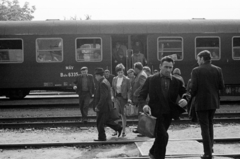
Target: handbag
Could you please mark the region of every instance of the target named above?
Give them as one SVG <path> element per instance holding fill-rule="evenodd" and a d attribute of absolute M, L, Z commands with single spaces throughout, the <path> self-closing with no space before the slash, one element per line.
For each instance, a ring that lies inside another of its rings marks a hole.
<path fill-rule="evenodd" d="M 124 114 L 127 116 L 134 116 L 138 115 L 138 107 L 135 107 L 137 106 L 130 104 L 132 103 L 127 103 L 124 108 Z"/>
<path fill-rule="evenodd" d="M 141 112 L 139 116 L 139 120 L 137 130 L 140 134 L 145 135 L 145 136 L 153 138 L 155 135 L 154 136 L 155 132 L 156 118 L 157 117 L 153 117 L 151 114 L 151 110 L 150 113 L 150 114 L 143 113 Z"/>

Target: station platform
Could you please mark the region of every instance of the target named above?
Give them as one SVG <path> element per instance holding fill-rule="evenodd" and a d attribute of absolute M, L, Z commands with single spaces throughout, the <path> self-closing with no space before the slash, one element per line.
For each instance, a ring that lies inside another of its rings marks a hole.
<path fill-rule="evenodd" d="M 166 154 L 167 155 L 197 155 L 199 156 L 203 154 L 203 148 L 202 144 L 197 141 L 191 140 L 188 141 L 184 140 L 169 140 L 167 147 Z M 135 142 L 135 143 L 139 150 L 141 154 L 141 156 L 148 156 L 150 148 L 151 148 L 153 144 L 153 140 L 148 140 L 150 141 L 139 142 Z"/>
<path fill-rule="evenodd" d="M 201 155 L 203 155 L 203 144 L 195 140 L 169 140 L 168 143 L 166 150 L 166 158 L 176 158 L 199 159 Z M 140 142 L 135 142 L 135 144 L 137 147 L 142 157 L 148 157 L 149 155 L 149 151 L 153 144 L 154 139 L 149 139 L 151 140 Z M 231 159 L 231 157 L 228 157 L 229 155 L 230 154 L 223 150 L 224 148 L 223 146 L 220 150 L 218 147 L 217 151 L 218 153 L 213 153 L 214 159 Z M 232 154 L 238 154 L 238 152 L 236 152 Z M 219 153 L 220 151 L 221 153 L 220 155 Z"/>

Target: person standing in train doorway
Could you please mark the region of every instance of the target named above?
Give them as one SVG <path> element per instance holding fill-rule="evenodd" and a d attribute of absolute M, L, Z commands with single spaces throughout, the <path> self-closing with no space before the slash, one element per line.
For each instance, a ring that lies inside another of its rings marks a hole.
<path fill-rule="evenodd" d="M 126 55 L 127 47 L 119 42 L 116 42 L 115 47 L 113 47 L 112 54 L 113 68 L 114 70 L 116 66 L 121 63 L 126 67 Z"/>
<path fill-rule="evenodd" d="M 133 47 L 133 53 L 131 59 L 132 57 L 132 62 L 133 66 L 136 62 L 140 62 L 144 65 L 148 64 L 147 63 L 147 61 L 144 54 L 143 53 L 143 49 L 140 42 L 138 41 L 136 41 L 134 46 Z"/>
<path fill-rule="evenodd" d="M 73 88 L 79 96 L 79 103 L 80 111 L 82 115 L 82 122 L 86 123 L 87 121 L 88 111 L 90 100 L 94 95 L 94 91 L 95 89 L 93 75 L 89 74 L 88 73 L 88 69 L 87 67 L 83 67 L 80 69 L 81 73 L 76 79 L 74 82 L 74 84 Z"/>
<path fill-rule="evenodd" d="M 197 116 L 201 129 L 201 133 L 203 140 L 204 155 L 200 158 L 206 159 L 210 159 L 212 158 L 213 148 L 213 138 L 214 134 L 213 125 L 213 119 L 215 112 L 219 107 L 220 101 L 220 90 L 223 90 L 224 86 L 224 83 L 223 76 L 221 68 L 211 64 L 211 53 L 207 50 L 205 50 L 200 52 L 197 56 L 197 62 L 199 66 L 193 69 L 191 74 L 191 78 L 192 84 L 191 93 L 192 97 L 195 97 L 195 109 Z"/>
<path fill-rule="evenodd" d="M 170 56 L 166 56 L 161 59 L 160 66 L 160 72 L 148 77 L 141 90 L 139 94 L 139 102 L 146 102 L 148 95 L 149 99 L 148 105 L 143 106 L 143 112 L 146 113 L 152 112 L 152 116 L 156 117 L 155 136 L 155 140 L 149 152 L 149 157 L 152 159 L 165 159 L 166 149 L 169 137 L 167 131 L 171 123 L 172 119 L 178 119 L 180 115 L 186 110 L 182 109 L 187 105 L 187 101 L 190 95 L 185 94 L 187 91 L 183 85 L 182 81 L 172 76 L 172 72 L 174 64 L 173 60 Z M 177 100 L 178 96 L 182 97 L 181 98 L 178 103 Z"/>

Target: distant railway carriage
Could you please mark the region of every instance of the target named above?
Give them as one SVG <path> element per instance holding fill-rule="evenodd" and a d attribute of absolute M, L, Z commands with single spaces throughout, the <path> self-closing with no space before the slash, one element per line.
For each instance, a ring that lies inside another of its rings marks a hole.
<path fill-rule="evenodd" d="M 180 68 L 185 81 L 189 79 L 192 68 L 196 67 L 196 54 L 206 49 L 211 51 L 213 58 L 212 63 L 222 67 L 226 86 L 222 95 L 239 96 L 240 92 L 240 20 L 170 20 L 148 21 L 97 21 L 92 20 L 88 21 L 42 21 L 20 22 L 0 22 L 0 95 L 5 95 L 11 98 L 22 98 L 29 93 L 30 90 L 72 90 L 72 83 L 79 72 L 80 67 L 85 66 L 89 67 L 89 72 L 93 73 L 95 67 L 100 67 L 111 70 L 114 74 L 115 61 L 113 58 L 116 50 L 115 46 L 118 42 L 122 49 L 122 55 L 127 69 L 132 67 L 132 55 L 134 52 L 136 42 L 140 43 L 139 49 L 145 56 L 149 67 L 154 70 L 159 68 L 159 61 L 163 56 L 170 55 L 176 59 L 175 66 Z"/>

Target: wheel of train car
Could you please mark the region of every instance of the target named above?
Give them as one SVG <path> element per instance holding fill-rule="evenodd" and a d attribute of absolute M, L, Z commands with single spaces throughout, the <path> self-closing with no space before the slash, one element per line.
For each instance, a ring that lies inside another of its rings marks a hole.
<path fill-rule="evenodd" d="M 9 93 L 8 97 L 11 99 L 22 99 L 27 95 L 28 95 L 30 91 L 28 90 L 11 90 Z"/>

